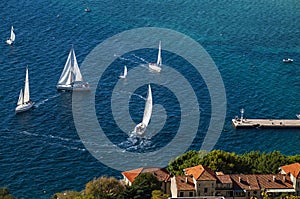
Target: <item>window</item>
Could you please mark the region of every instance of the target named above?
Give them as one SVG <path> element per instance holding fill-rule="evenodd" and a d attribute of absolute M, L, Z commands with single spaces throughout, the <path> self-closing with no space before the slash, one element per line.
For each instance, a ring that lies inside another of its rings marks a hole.
<path fill-rule="evenodd" d="M 193 196 L 193 192 L 189 192 L 189 197 L 192 197 Z"/>
<path fill-rule="evenodd" d="M 183 194 L 185 193 L 181 192 L 179 193 L 180 197 L 183 197 L 185 195 Z"/>
<path fill-rule="evenodd" d="M 208 188 L 204 188 L 204 193 L 207 193 L 208 192 Z"/>

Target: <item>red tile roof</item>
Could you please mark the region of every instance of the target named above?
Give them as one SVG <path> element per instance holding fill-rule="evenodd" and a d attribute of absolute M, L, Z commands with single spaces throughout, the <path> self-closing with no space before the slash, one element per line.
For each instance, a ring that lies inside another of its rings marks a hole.
<path fill-rule="evenodd" d="M 132 183 L 136 177 L 140 174 L 143 168 L 137 168 L 139 169 L 129 170 L 131 171 L 126 171 L 122 172 L 122 175 L 125 177 Z"/>
<path fill-rule="evenodd" d="M 283 170 L 286 174 L 290 174 L 289 173 L 293 175 L 294 177 L 299 178 L 300 178 L 300 164 L 298 163 L 292 163 L 294 164 L 287 165 L 280 167 L 282 171 Z"/>
<path fill-rule="evenodd" d="M 192 177 L 188 176 L 177 176 L 175 177 L 177 189 L 179 191 L 195 191 L 195 185 L 194 185 Z"/>
<path fill-rule="evenodd" d="M 158 180 L 159 181 L 168 181 L 170 180 L 170 176 L 167 170 L 166 170 L 162 168 L 154 167 L 150 167 L 148 168 L 140 168 L 132 170 L 122 172 L 122 175 L 125 177 L 132 183 L 136 177 L 142 173 L 152 173 Z"/>
<path fill-rule="evenodd" d="M 236 174 L 235 174 L 230 175 L 230 176 L 233 182 L 233 188 L 236 190 L 242 189 L 245 190 L 259 190 L 260 188 L 258 182 L 256 178 L 256 175 L 252 175 Z"/>
<path fill-rule="evenodd" d="M 261 188 L 266 189 L 283 189 L 287 188 L 288 189 L 293 188 L 292 182 L 288 176 L 286 176 L 279 174 L 273 175 L 275 174 L 262 174 L 260 175 L 256 175 L 258 182 Z"/>
<path fill-rule="evenodd" d="M 247 190 L 271 189 L 289 189 L 293 188 L 292 182 L 288 176 L 285 176 L 281 174 L 275 174 L 277 175 L 271 174 L 252 174 L 248 175 L 240 174 L 231 174 L 230 176 L 233 181 L 233 188 L 236 190 L 240 189 Z"/>
<path fill-rule="evenodd" d="M 216 179 L 213 171 L 210 169 L 202 165 L 197 165 L 199 166 L 196 166 L 184 169 L 185 174 L 189 176 L 193 176 L 196 180 L 209 181 L 215 181 Z"/>
<path fill-rule="evenodd" d="M 216 176 L 219 181 L 223 184 L 232 184 L 233 183 L 230 177 L 230 175 L 226 175 L 222 174 L 224 175 L 218 175 Z"/>

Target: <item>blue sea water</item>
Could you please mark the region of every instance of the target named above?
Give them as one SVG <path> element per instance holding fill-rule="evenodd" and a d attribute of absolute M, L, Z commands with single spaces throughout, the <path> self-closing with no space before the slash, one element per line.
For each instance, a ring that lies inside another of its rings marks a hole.
<path fill-rule="evenodd" d="M 58 93 L 55 87 L 72 44 L 74 45 L 79 66 L 94 48 L 106 39 L 126 30 L 144 27 L 155 27 L 166 28 L 183 33 L 201 44 L 214 60 L 222 77 L 225 86 L 227 102 L 227 110 L 224 128 L 215 148 L 240 153 L 252 150 L 270 151 L 278 150 L 287 155 L 299 154 L 300 131 L 291 129 L 287 130 L 261 129 L 235 130 L 229 121 L 244 107 L 248 118 L 295 118 L 295 114 L 300 113 L 300 3 L 296 0 L 247 0 L 243 1 L 209 0 L 193 1 L 189 0 L 165 1 L 102 1 L 98 0 L 90 1 L 43 0 L 37 1 L 12 0 L 2 3 L 0 15 L 1 22 L 0 31 L 0 69 L 0 186 L 8 186 L 15 196 L 26 198 L 48 198 L 56 192 L 73 189 L 81 190 L 87 182 L 96 177 L 103 175 L 121 177 L 120 172 L 104 165 L 91 155 L 85 148 L 76 132 L 72 116 L 71 93 Z M 209 93 L 201 78 L 191 76 L 190 83 L 203 85 L 201 96 L 198 96 L 202 115 L 198 134 L 190 149 L 200 149 L 204 134 L 209 124 L 211 111 Z M 31 94 L 32 100 L 36 102 L 35 109 L 17 116 L 14 111 L 19 92 L 23 85 L 26 64 L 29 68 Z M 110 72 L 115 75 L 121 74 L 124 63 L 131 69 L 134 63 L 144 64 L 156 59 L 156 49 L 146 54 L 143 50 L 122 55 L 115 63 L 121 66 Z M 176 130 L 176 117 L 181 113 L 174 111 L 178 106 L 175 100 L 163 100 L 164 95 L 171 98 L 173 93 L 165 94 L 169 90 L 158 87 L 153 101 L 165 105 L 167 110 L 171 111 L 170 121 L 173 122 Z M 98 119 L 107 131 L 114 132 L 114 125 L 110 125 L 111 118 L 106 118 L 106 105 L 109 101 L 98 100 L 96 104 Z M 11 25 L 15 27 L 16 43 L 12 46 L 6 45 L 5 41 L 8 37 Z M 139 95 L 133 95 L 129 102 L 140 107 L 145 103 L 139 96 L 146 96 L 140 88 Z M 187 63 L 179 57 L 174 61 L 183 68 L 175 68 L 182 73 L 189 73 Z M 142 107 L 131 113 L 134 121 L 138 123 L 143 111 Z M 160 136 L 155 146 L 151 146 L 150 151 L 163 146 L 168 140 Z M 121 136 L 116 137 L 112 132 L 107 134 L 113 143 L 118 143 Z M 292 57 L 295 61 L 291 64 L 282 63 L 283 57 Z M 163 51 L 163 58 L 167 63 L 173 55 Z M 88 6 L 92 11 L 88 13 L 83 10 Z M 106 91 L 98 90 L 98 95 Z M 171 138 L 173 128 L 169 128 Z M 125 162 L 131 160 L 120 160 Z"/>

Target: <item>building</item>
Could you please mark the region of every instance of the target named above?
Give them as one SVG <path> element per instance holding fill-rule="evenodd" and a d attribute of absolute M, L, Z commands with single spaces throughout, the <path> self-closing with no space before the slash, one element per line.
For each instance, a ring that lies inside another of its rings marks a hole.
<path fill-rule="evenodd" d="M 169 173 L 164 169 L 155 167 L 147 168 L 140 168 L 122 172 L 124 178 L 124 182 L 130 186 L 136 177 L 142 173 L 152 173 L 162 184 L 162 191 L 165 193 L 170 195 L 172 199 L 178 198 L 185 199 L 185 198 L 192 199 L 245 199 L 262 198 L 262 194 L 268 194 L 272 199 L 284 193 L 300 196 L 300 163 L 293 163 L 295 164 L 286 165 L 279 168 L 280 172 L 277 174 L 225 174 L 222 172 L 213 172 L 210 168 L 200 165 L 184 169 L 184 176 L 175 176 L 171 177 Z"/>
<path fill-rule="evenodd" d="M 146 168 L 139 168 L 132 170 L 122 172 L 123 177 L 123 181 L 128 185 L 131 186 L 136 177 L 140 175 L 142 173 L 150 173 L 154 175 L 157 179 L 157 180 L 161 182 L 162 185 L 161 190 L 166 194 L 170 195 L 171 180 L 169 172 L 166 169 L 157 167 L 150 167 Z"/>
<path fill-rule="evenodd" d="M 289 176 L 292 182 L 294 188 L 296 192 L 296 195 L 300 196 L 300 164 L 298 163 L 293 163 L 295 164 L 286 165 L 279 168 L 281 174 L 284 175 Z"/>
<path fill-rule="evenodd" d="M 186 198 L 184 197 L 203 198 L 222 197 L 230 199 L 241 199 L 262 198 L 262 194 L 264 193 L 268 194 L 272 199 L 284 193 L 287 193 L 295 195 L 300 195 L 300 163 L 295 163 L 297 164 L 288 165 L 281 167 L 281 173 L 277 174 L 225 174 L 222 172 L 213 172 L 211 169 L 201 165 L 184 169 L 185 176 L 180 176 L 172 177 L 171 184 L 171 188 L 172 198 Z"/>

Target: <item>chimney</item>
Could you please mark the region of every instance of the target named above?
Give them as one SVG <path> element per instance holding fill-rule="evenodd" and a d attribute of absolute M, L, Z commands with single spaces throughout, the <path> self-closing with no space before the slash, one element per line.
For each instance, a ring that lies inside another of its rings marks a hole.
<path fill-rule="evenodd" d="M 241 177 L 239 175 L 239 181 L 241 184 Z"/>
<path fill-rule="evenodd" d="M 276 177 L 274 175 L 273 177 L 273 182 L 275 182 L 276 181 Z"/>
<path fill-rule="evenodd" d="M 283 179 L 284 184 L 286 181 L 286 176 L 284 174 Z"/>

